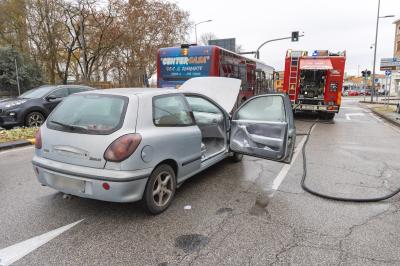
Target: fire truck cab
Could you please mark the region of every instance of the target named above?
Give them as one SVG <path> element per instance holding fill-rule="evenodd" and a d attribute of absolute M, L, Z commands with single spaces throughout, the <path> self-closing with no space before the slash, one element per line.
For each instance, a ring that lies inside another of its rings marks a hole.
<path fill-rule="evenodd" d="M 346 57 L 346 52 L 333 53 L 325 50 L 320 50 L 314 51 L 310 57 L 307 51 L 295 51 L 289 50 L 286 55 L 284 76 L 283 91 L 288 94 L 291 100 L 294 112 L 318 112 L 326 119 L 332 119 L 337 112 L 338 114 L 340 107 Z"/>

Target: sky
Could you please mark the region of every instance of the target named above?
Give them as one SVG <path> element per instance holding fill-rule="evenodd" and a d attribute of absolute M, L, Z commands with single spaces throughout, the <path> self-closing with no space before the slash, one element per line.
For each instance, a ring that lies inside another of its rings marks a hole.
<path fill-rule="evenodd" d="M 280 0 L 276 1 L 266 0 L 224 0 L 169 0 L 178 4 L 183 9 L 190 13 L 190 20 L 194 23 L 211 19 L 211 22 L 198 25 L 198 37 L 207 32 L 212 32 L 219 38 L 236 38 L 236 43 L 242 46 L 244 51 L 254 51 L 264 41 L 277 38 L 290 36 L 292 31 L 304 32 L 304 35 L 297 44 L 287 40 L 268 44 L 261 49 L 260 59 L 272 66 L 277 70 L 283 70 L 285 53 L 287 49 L 312 51 L 317 50 L 329 50 L 333 52 L 346 50 L 347 54 L 346 71 L 348 75 L 355 75 L 359 70 L 372 69 L 373 61 L 373 49 L 371 49 L 375 39 L 375 34 L 378 0 L 338 0 L 334 1 L 318 0 Z M 393 57 L 394 45 L 395 20 L 400 19 L 400 0 L 381 0 L 381 8 L 380 15 L 395 15 L 395 18 L 385 18 L 380 20 L 377 50 L 377 70 L 379 74 L 379 62 L 382 57 Z M 190 35 L 192 42 L 196 39 L 192 28 Z"/>

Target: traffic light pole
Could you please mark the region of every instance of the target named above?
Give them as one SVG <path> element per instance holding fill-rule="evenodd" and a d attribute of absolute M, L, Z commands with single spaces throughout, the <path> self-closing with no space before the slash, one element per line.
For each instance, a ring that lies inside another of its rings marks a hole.
<path fill-rule="evenodd" d="M 364 76 L 364 102 L 366 101 L 367 87 L 367 74 L 366 74 Z M 366 68 L 365 73 L 368 73 L 367 72 L 368 70 Z M 372 94 L 372 91 L 371 92 Z"/>
<path fill-rule="evenodd" d="M 285 37 L 281 38 L 273 39 L 266 41 L 259 46 L 256 51 L 256 58 L 259 59 L 260 59 L 260 49 L 265 45 L 272 42 L 283 40 L 292 39 L 292 36 L 288 37 Z M 297 37 L 304 37 L 304 34 L 300 35 Z"/>

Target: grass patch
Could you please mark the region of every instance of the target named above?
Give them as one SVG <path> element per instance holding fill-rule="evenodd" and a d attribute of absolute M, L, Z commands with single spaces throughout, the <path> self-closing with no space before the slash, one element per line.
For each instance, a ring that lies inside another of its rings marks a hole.
<path fill-rule="evenodd" d="M 388 106 L 381 106 L 373 108 L 373 110 L 374 110 L 380 113 L 388 113 L 395 112 L 396 110 L 396 106 L 390 105 Z"/>
<path fill-rule="evenodd" d="M 39 128 L 34 127 L 32 128 L 18 128 L 10 130 L 0 130 L 0 143 L 3 143 L 13 141 L 29 139 L 35 138 L 36 133 L 38 129 Z"/>

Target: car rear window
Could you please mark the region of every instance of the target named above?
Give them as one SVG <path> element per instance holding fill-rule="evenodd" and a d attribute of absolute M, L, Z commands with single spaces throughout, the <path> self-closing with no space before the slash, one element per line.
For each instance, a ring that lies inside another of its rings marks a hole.
<path fill-rule="evenodd" d="M 129 98 L 121 96 L 94 94 L 81 94 L 68 97 L 55 109 L 47 120 L 47 127 L 55 130 L 87 134 L 110 134 L 121 128 L 123 123 Z"/>

